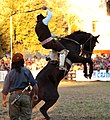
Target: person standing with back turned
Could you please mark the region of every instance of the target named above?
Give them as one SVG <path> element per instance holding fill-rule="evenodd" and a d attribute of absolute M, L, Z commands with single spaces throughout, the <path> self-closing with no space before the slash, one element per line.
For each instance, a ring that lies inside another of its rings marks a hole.
<path fill-rule="evenodd" d="M 49 9 L 45 6 L 44 6 L 40 9 L 48 11 L 47 12 L 47 16 L 45 17 L 41 14 L 40 13 L 37 17 L 37 23 L 35 27 L 35 31 L 38 37 L 38 39 L 41 43 L 43 47 L 47 49 L 51 49 L 60 53 L 59 62 L 60 60 L 59 65 L 59 69 L 61 70 L 65 70 L 64 64 L 65 60 L 66 57 L 69 51 L 66 49 L 65 48 L 59 41 L 55 40 L 54 41 L 54 37 L 53 39 L 52 36 L 48 26 L 48 24 L 52 17 L 52 13 L 50 9 Z"/>
<path fill-rule="evenodd" d="M 17 53 L 13 56 L 12 61 L 12 67 L 10 72 L 6 75 L 3 87 L 2 94 L 2 106 L 5 107 L 6 107 L 6 97 L 10 92 L 9 101 L 9 114 L 10 120 L 31 120 L 32 110 L 32 104 L 30 94 L 30 85 L 32 86 L 32 90 L 36 91 L 34 93 L 35 96 L 39 95 L 38 94 L 38 88 L 36 80 L 35 81 L 32 75 L 32 74 L 29 69 L 25 68 L 24 67 L 24 62 L 23 55 L 21 53 Z M 18 97 L 19 96 L 21 97 Z"/>

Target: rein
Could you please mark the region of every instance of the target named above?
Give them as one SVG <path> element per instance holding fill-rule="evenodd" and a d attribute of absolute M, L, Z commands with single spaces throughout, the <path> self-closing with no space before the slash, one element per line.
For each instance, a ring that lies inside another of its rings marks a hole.
<path fill-rule="evenodd" d="M 62 38 L 66 40 L 70 40 L 70 41 L 73 41 L 75 43 L 79 45 L 80 45 L 80 49 L 83 51 L 87 52 L 87 53 L 93 53 L 85 50 L 83 50 L 84 46 L 93 37 L 92 35 L 86 41 L 84 44 L 81 45 L 80 43 L 73 39 L 70 39 L 70 38 Z M 90 44 L 90 48 L 91 48 L 91 44 Z M 91 42 L 90 42 L 91 43 Z"/>
<path fill-rule="evenodd" d="M 91 35 L 84 44 L 82 44 L 81 50 L 87 52 L 88 53 L 93 53 L 91 52 L 85 50 L 83 50 L 84 46 L 93 36 Z M 91 51 L 91 40 L 90 42 L 90 51 Z"/>
<path fill-rule="evenodd" d="M 72 41 L 79 45 L 80 45 L 80 43 L 73 39 L 67 38 L 63 38 L 63 39 Z"/>

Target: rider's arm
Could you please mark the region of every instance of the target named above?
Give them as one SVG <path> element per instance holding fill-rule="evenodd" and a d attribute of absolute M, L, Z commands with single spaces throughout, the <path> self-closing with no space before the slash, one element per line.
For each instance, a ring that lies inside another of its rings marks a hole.
<path fill-rule="evenodd" d="M 48 24 L 52 17 L 52 13 L 50 9 L 47 8 L 46 11 L 47 11 L 47 15 L 46 18 L 43 19 L 43 23 L 46 25 L 48 25 Z"/>
<path fill-rule="evenodd" d="M 55 34 L 51 34 L 51 37 L 54 38 L 59 38 L 59 36 Z"/>

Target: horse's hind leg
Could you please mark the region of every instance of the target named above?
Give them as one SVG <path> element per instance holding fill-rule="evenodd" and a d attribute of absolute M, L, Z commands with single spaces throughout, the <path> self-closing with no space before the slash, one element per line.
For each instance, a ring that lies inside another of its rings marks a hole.
<path fill-rule="evenodd" d="M 56 99 L 52 99 L 44 102 L 46 103 L 40 108 L 40 112 L 42 113 L 46 120 L 50 120 L 50 118 L 47 113 L 47 110 L 55 104 L 58 98 Z"/>

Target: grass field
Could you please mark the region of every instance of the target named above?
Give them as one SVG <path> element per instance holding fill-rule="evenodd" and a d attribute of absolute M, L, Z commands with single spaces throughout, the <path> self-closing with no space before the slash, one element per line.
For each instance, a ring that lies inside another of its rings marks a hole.
<path fill-rule="evenodd" d="M 55 105 L 50 109 L 49 109 L 48 113 L 52 119 L 53 120 L 110 120 L 110 82 L 84 82 L 66 81 L 62 81 L 59 86 L 58 89 L 60 96 L 60 97 Z M 36 106 L 33 110 L 32 120 L 43 120 L 43 116 L 42 115 L 39 111 L 40 106 L 42 106 L 43 102 L 42 102 Z M 1 96 L 0 99 L 0 120 L 9 120 L 8 115 L 8 113 L 4 111 L 4 114 L 1 105 Z M 1 82 L 1 86 L 2 88 L 2 84 Z"/>

